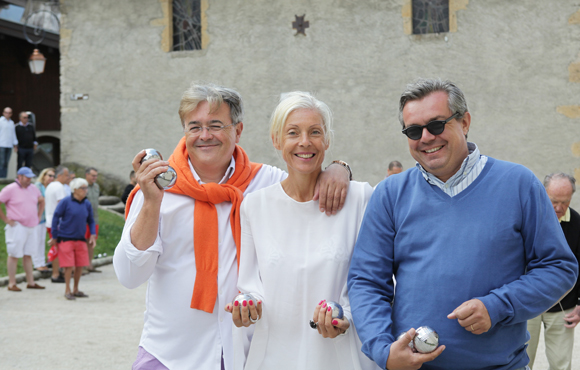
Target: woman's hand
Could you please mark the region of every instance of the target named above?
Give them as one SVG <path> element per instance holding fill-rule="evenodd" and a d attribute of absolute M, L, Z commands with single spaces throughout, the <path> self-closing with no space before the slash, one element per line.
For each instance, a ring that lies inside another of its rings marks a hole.
<path fill-rule="evenodd" d="M 346 332 L 350 325 L 349 321 L 345 319 L 332 318 L 332 312 L 331 308 L 327 305 L 326 300 L 322 300 L 316 307 L 314 311 L 313 317 L 313 321 L 317 324 L 317 329 L 319 333 L 325 338 L 334 338 L 337 336 Z"/>
<path fill-rule="evenodd" d="M 224 309 L 228 312 L 232 314 L 232 318 L 233 322 L 236 327 L 248 327 L 253 324 L 257 322 L 261 317 L 262 313 L 262 303 L 259 299 L 257 303 L 250 299 L 249 301 L 242 301 L 241 305 L 236 301 L 232 303 L 227 304 Z"/>

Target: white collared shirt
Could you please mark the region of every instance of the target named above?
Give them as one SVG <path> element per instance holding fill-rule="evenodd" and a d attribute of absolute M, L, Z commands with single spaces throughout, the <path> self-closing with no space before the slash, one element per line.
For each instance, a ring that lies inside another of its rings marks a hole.
<path fill-rule="evenodd" d="M 114 267 L 119 280 L 127 288 L 134 288 L 148 281 L 144 322 L 140 345 L 170 369 L 220 369 L 222 350 L 226 370 L 233 369 L 232 318 L 223 308 L 237 295 L 237 265 L 236 250 L 230 224 L 231 202 L 225 202 L 215 205 L 218 216 L 219 249 L 218 294 L 213 314 L 190 308 L 196 273 L 193 233 L 195 200 L 187 196 L 165 192 L 160 210 L 158 237 L 147 251 L 137 250 L 131 242 L 130 232 L 143 205 L 143 194 L 139 190 L 134 197 L 121 239 L 115 251 Z M 249 185 L 244 195 L 279 182 L 287 176 L 284 171 L 264 164 Z M 226 182 L 235 171 L 235 162 L 232 160 L 221 183 Z M 199 180 L 198 175 L 190 164 L 193 176 Z"/>
<path fill-rule="evenodd" d="M 481 155 L 476 144 L 469 142 L 467 142 L 468 148 L 470 154 L 464 160 L 459 170 L 450 178 L 445 183 L 432 174 L 427 171 L 417 162 L 416 165 L 423 175 L 425 179 L 429 184 L 437 186 L 444 192 L 452 198 L 467 188 L 479 175 L 483 169 L 487 161 L 488 157 Z"/>
<path fill-rule="evenodd" d="M 14 122 L 11 120 L 7 120 L 4 116 L 0 116 L 0 147 L 7 148 L 11 148 L 16 145 L 18 145 L 18 141 L 16 137 L 15 128 Z"/>
<path fill-rule="evenodd" d="M 559 222 L 570 222 L 571 215 L 570 208 L 568 207 L 564 215 L 560 218 L 559 217 Z"/>

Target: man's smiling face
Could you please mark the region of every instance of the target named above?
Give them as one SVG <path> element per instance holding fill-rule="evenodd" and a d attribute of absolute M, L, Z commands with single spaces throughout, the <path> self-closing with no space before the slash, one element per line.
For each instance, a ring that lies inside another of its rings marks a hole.
<path fill-rule="evenodd" d="M 418 140 L 408 139 L 410 153 L 416 161 L 422 165 L 425 170 L 445 182 L 459 170 L 463 161 L 468 155 L 466 135 L 470 125 L 470 115 L 467 111 L 461 119 L 454 118 L 446 124 L 443 132 L 438 135 L 432 135 L 427 129 L 423 128 L 422 137 Z M 417 125 L 422 126 L 434 120 L 445 120 L 454 114 L 449 108 L 447 92 L 436 91 L 418 100 L 413 100 L 406 103 L 403 109 L 403 120 L 406 127 Z"/>

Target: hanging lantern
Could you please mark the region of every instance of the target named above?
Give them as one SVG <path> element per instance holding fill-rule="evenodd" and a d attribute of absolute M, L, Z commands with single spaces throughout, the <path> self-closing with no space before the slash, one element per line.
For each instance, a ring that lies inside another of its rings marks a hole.
<path fill-rule="evenodd" d="M 46 60 L 44 56 L 38 49 L 34 49 L 34 50 L 32 54 L 29 59 L 29 66 L 32 74 L 42 74 L 44 71 Z"/>

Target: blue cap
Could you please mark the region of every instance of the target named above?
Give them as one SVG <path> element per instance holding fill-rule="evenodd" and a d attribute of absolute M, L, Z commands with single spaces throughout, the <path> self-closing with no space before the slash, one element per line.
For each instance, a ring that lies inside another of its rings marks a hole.
<path fill-rule="evenodd" d="M 23 175 L 29 178 L 33 178 L 36 177 L 36 176 L 30 168 L 26 167 L 22 167 L 17 171 L 17 175 Z"/>

